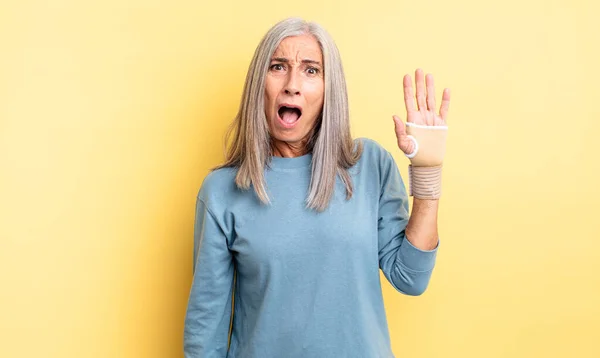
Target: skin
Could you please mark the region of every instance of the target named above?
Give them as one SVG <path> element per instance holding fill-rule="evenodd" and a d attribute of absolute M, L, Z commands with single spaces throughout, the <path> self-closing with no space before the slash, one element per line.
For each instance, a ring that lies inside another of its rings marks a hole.
<path fill-rule="evenodd" d="M 407 114 L 407 122 L 423 125 L 434 126 L 447 126 L 448 112 L 450 100 L 450 92 L 448 88 L 444 88 L 439 113 L 435 112 L 436 103 L 434 81 L 432 74 L 424 75 L 423 70 L 418 68 L 415 72 L 416 92 L 416 105 L 414 99 L 415 94 L 413 90 L 411 77 L 407 74 L 403 78 L 404 98 Z M 416 247 L 423 250 L 434 250 L 439 241 L 437 222 L 439 199 L 420 199 L 414 198 L 411 214 L 406 229 L 406 238 Z M 393 116 L 398 146 L 405 154 L 410 154 L 414 150 L 412 141 L 407 137 L 406 126 L 397 115 Z"/>
<path fill-rule="evenodd" d="M 320 47 L 315 37 L 310 34 L 285 38 L 280 44 L 272 56 L 265 84 L 265 112 L 273 145 L 273 155 L 283 157 L 295 157 L 307 154 L 306 144 L 323 109 L 324 93 L 323 58 Z M 297 105 L 302 108 L 302 114 L 294 128 L 286 128 L 279 123 L 278 116 L 279 105 L 283 103 Z"/>
<path fill-rule="evenodd" d="M 280 44 L 272 57 L 266 79 L 265 102 L 265 112 L 273 145 L 273 155 L 283 157 L 297 157 L 307 153 L 306 144 L 323 109 L 324 91 L 323 62 L 322 53 L 316 39 L 311 34 L 285 38 Z M 404 98 L 407 114 L 407 122 L 432 126 L 447 126 L 450 92 L 448 88 L 444 89 L 439 113 L 435 111 L 436 104 L 434 80 L 431 74 L 424 76 L 423 69 L 417 69 L 415 73 L 416 95 L 413 89 L 411 77 L 407 74 L 403 77 Z M 414 198 L 411 212 L 406 231 L 406 237 L 415 247 L 426 251 L 435 249 L 439 241 L 437 222 L 439 199 L 420 199 Z M 278 111 L 280 103 L 287 103 L 302 106 L 302 114 L 295 128 L 285 128 L 278 121 Z M 407 137 L 405 124 L 394 114 L 395 131 L 399 149 L 406 154 L 412 153 L 414 149 L 412 141 Z"/>

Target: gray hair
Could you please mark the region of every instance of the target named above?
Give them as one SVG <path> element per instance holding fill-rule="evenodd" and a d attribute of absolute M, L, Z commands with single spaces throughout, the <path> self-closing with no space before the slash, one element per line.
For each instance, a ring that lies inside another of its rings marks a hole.
<path fill-rule="evenodd" d="M 293 17 L 281 21 L 274 25 L 264 36 L 256 49 L 247 74 L 239 110 L 225 137 L 226 145 L 233 134 L 233 140 L 227 151 L 225 163 L 214 168 L 233 167 L 238 168 L 235 181 L 238 188 L 246 190 L 252 185 L 259 200 L 265 204 L 270 203 L 266 190 L 264 170 L 270 163 L 272 156 L 271 140 L 264 105 L 265 81 L 271 58 L 281 41 L 287 37 L 308 34 L 313 35 L 317 40 L 323 55 L 324 67 L 324 101 L 322 113 L 316 122 L 307 145 L 308 152 L 312 152 L 312 164 L 311 181 L 305 207 L 319 211 L 325 210 L 335 190 L 336 176 L 339 175 L 346 188 L 346 199 L 352 198 L 353 188 L 348 169 L 355 165 L 362 153 L 362 143 L 354 149 L 350 129 L 347 88 L 339 51 L 330 35 L 319 25 L 313 22 L 307 22 L 300 18 Z"/>

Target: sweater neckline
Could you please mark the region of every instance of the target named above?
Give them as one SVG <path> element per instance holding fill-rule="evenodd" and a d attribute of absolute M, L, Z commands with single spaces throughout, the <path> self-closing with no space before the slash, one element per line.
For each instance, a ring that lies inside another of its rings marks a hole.
<path fill-rule="evenodd" d="M 304 155 L 296 157 L 285 157 L 271 156 L 271 160 L 269 165 L 271 169 L 276 170 L 285 170 L 303 168 L 310 166 L 312 163 L 312 152 Z"/>

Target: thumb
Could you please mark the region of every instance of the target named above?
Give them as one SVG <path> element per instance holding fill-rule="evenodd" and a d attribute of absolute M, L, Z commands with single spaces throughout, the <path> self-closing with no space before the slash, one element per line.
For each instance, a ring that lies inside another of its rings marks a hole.
<path fill-rule="evenodd" d="M 399 138 L 406 135 L 406 132 L 405 125 L 398 116 L 394 115 L 393 114 L 393 119 L 395 124 L 395 128 L 396 136 Z"/>
<path fill-rule="evenodd" d="M 406 132 L 406 128 L 405 124 L 398 116 L 394 115 L 393 118 L 395 125 L 395 131 L 397 139 L 398 147 L 406 154 L 411 154 L 414 150 L 414 145 L 413 141 L 409 139 Z"/>

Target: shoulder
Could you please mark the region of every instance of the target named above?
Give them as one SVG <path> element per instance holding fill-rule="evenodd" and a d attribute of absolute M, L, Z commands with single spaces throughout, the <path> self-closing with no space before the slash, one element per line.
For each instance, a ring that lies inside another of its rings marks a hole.
<path fill-rule="evenodd" d="M 237 168 L 229 167 L 212 170 L 207 174 L 202 183 L 197 196 L 199 200 L 203 201 L 206 206 L 213 207 L 217 203 L 226 201 L 227 198 L 234 194 L 236 189 L 235 178 L 237 172 Z"/>
<path fill-rule="evenodd" d="M 369 180 L 378 183 L 380 187 L 384 186 L 386 182 L 397 179 L 398 183 L 404 183 L 397 164 L 392 154 L 388 150 L 375 140 L 367 138 L 358 138 L 354 141 L 361 141 L 363 144 L 363 152 L 359 161 L 359 168 L 366 173 L 368 173 L 367 178 Z"/>
<path fill-rule="evenodd" d="M 393 161 L 393 158 L 390 152 L 386 149 L 379 143 L 371 138 L 361 137 L 354 140 L 355 144 L 361 142 L 363 147 L 363 150 L 360 161 L 365 163 L 369 163 L 370 166 L 374 165 L 378 165 L 379 167 L 386 166 L 390 164 L 390 160 Z"/>

